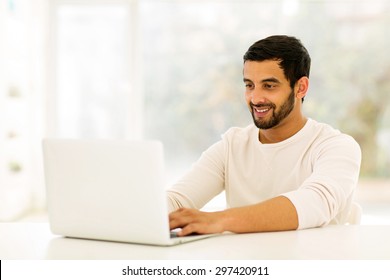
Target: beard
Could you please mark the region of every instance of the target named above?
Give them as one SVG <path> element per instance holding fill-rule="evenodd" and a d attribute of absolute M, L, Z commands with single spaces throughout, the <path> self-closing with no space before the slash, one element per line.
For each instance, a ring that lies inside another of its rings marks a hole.
<path fill-rule="evenodd" d="M 254 112 L 254 105 L 256 108 L 256 105 L 251 102 L 250 104 L 251 112 L 254 123 L 258 129 L 268 129 L 272 128 L 276 126 L 284 119 L 290 114 L 294 107 L 294 103 L 295 99 L 294 91 L 291 91 L 286 101 L 281 105 L 279 110 L 277 112 L 276 107 L 277 106 L 273 103 L 269 103 L 265 104 L 257 105 L 257 107 L 267 107 L 272 108 L 272 115 L 268 120 L 264 120 L 260 118 L 256 119 Z"/>

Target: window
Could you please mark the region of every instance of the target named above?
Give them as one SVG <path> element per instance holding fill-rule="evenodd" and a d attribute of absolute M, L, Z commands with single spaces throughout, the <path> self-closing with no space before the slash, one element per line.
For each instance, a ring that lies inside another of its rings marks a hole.
<path fill-rule="evenodd" d="M 292 34 L 300 38 L 309 50 L 312 58 L 311 86 L 303 108 L 310 117 L 326 122 L 354 136 L 362 146 L 365 159 L 362 168 L 362 176 L 389 177 L 390 153 L 389 139 L 390 125 L 388 120 L 390 98 L 388 93 L 390 60 L 386 54 L 390 43 L 386 35 L 390 10 L 389 1 L 361 1 L 351 9 L 352 1 L 287 1 L 142 1 L 140 14 L 142 20 L 145 102 L 146 106 L 145 127 L 147 136 L 163 139 L 172 158 L 194 158 L 206 147 L 218 139 L 220 134 L 232 125 L 245 125 L 251 122 L 243 97 L 242 70 L 242 56 L 251 43 L 261 38 L 275 33 Z"/>
<path fill-rule="evenodd" d="M 53 16 L 52 53 L 51 64 L 52 82 L 49 95 L 50 100 L 49 115 L 53 118 L 50 124 L 50 134 L 61 137 L 112 138 L 125 138 L 131 132 L 133 137 L 139 133 L 136 122 L 128 113 L 135 111 L 139 114 L 138 104 L 135 89 L 135 84 L 137 77 L 132 68 L 135 62 L 132 51 L 136 44 L 135 34 L 132 29 L 132 1 L 82 1 L 78 3 L 71 1 L 56 1 L 51 10 Z"/>
<path fill-rule="evenodd" d="M 250 44 L 261 38 L 274 34 L 292 34 L 301 39 L 313 57 L 309 92 L 303 107 L 309 117 L 331 124 L 355 137 L 362 147 L 363 157 L 359 190 L 357 195 L 365 210 L 370 210 L 380 196 L 382 201 L 388 201 L 389 197 L 382 193 L 389 187 L 390 169 L 390 96 L 387 92 L 390 88 L 390 58 L 386 53 L 390 46 L 387 34 L 390 21 L 390 5 L 388 1 L 310 1 L 287 0 L 277 1 L 141 1 L 140 11 L 144 69 L 145 121 L 145 136 L 164 140 L 167 158 L 172 173 L 179 176 L 182 172 L 181 167 L 187 168 L 205 148 L 220 139 L 220 135 L 230 126 L 243 126 L 251 122 L 243 97 L 242 70 L 242 56 Z M 370 191 L 379 195 L 366 195 Z"/>

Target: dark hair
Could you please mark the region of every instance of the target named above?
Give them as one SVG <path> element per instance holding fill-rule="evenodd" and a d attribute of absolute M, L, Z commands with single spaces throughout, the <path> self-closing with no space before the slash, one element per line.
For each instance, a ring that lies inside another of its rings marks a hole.
<path fill-rule="evenodd" d="M 258 41 L 253 44 L 244 55 L 244 62 L 248 60 L 251 61 L 277 60 L 284 73 L 285 77 L 290 83 L 291 88 L 293 88 L 296 82 L 303 76 L 309 77 L 310 69 L 311 59 L 307 50 L 303 45 L 300 40 L 294 37 L 283 35 L 274 35 Z"/>

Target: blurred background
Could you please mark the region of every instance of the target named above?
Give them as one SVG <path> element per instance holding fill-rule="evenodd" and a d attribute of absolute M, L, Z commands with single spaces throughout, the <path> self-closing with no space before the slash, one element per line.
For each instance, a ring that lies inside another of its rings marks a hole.
<path fill-rule="evenodd" d="M 160 139 L 165 146 L 167 186 L 183 174 L 208 146 L 219 140 L 222 133 L 232 126 L 245 126 L 252 122 L 244 100 L 244 86 L 242 80 L 242 56 L 252 43 L 264 37 L 275 34 L 288 34 L 300 38 L 312 56 L 311 85 L 303 107 L 309 117 L 327 123 L 355 137 L 363 150 L 363 160 L 357 198 L 364 210 L 362 224 L 390 224 L 390 53 L 390 1 L 382 0 L 152 0 L 0 0 L 0 221 L 46 221 L 41 142 L 43 137 L 145 139 Z M 210 203 L 209 208 L 223 207 L 223 195 Z"/>

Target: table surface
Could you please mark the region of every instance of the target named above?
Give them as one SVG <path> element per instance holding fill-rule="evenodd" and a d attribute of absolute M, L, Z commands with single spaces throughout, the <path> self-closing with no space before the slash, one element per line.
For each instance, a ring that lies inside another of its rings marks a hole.
<path fill-rule="evenodd" d="M 113 242 L 67 238 L 51 234 L 48 223 L 0 223 L 0 259 L 59 259 L 63 260 L 72 259 L 81 260 L 112 259 L 116 260 L 129 259 L 145 260 L 150 259 L 162 260 L 167 259 L 194 260 L 207 259 L 211 260 L 232 259 L 249 259 L 286 260 L 297 259 L 306 260 L 315 259 L 319 260 L 358 259 L 368 260 L 373 259 L 390 259 L 390 225 L 361 225 L 339 226 L 330 225 L 326 227 L 295 231 L 242 234 L 232 234 L 222 235 L 170 247 L 164 247 Z"/>

